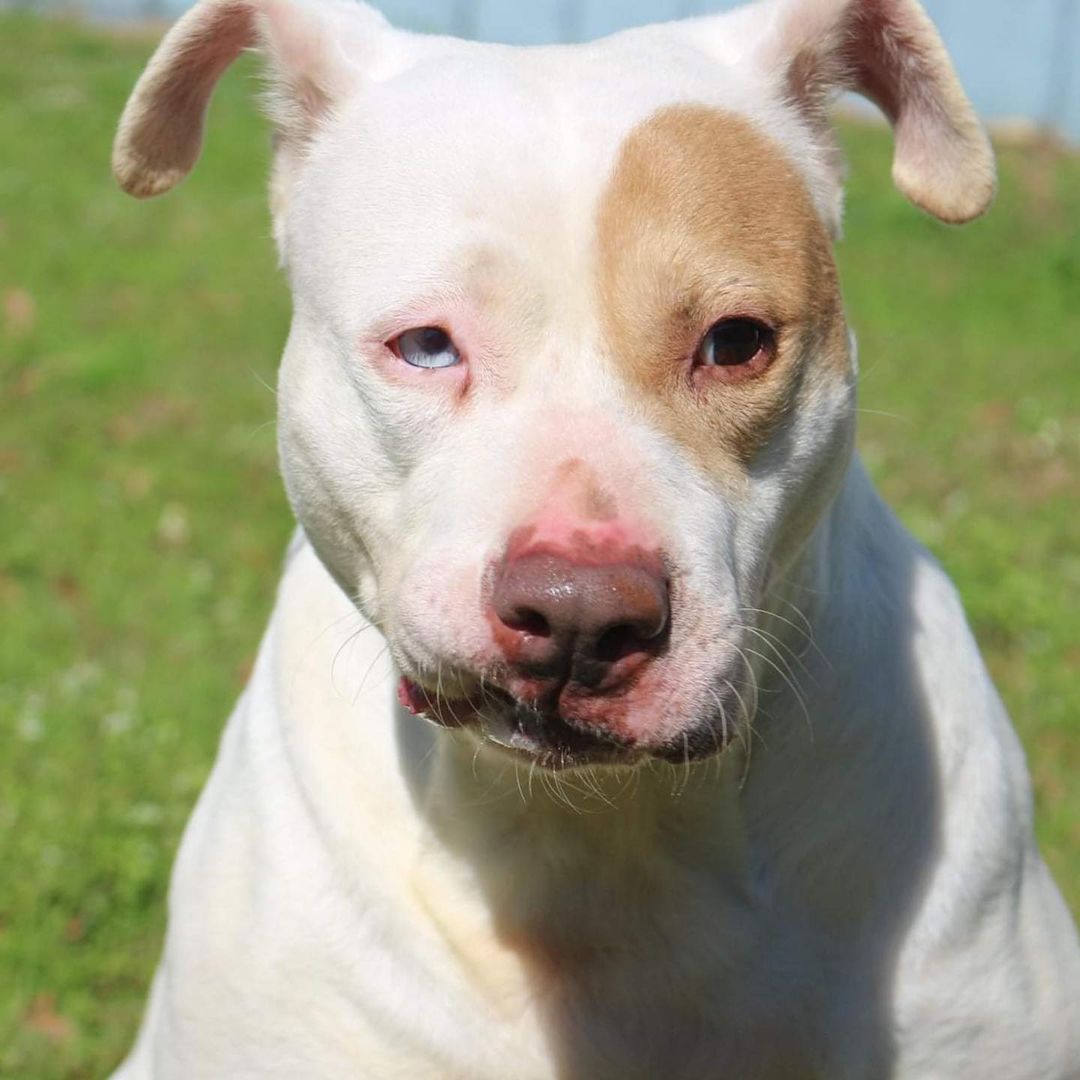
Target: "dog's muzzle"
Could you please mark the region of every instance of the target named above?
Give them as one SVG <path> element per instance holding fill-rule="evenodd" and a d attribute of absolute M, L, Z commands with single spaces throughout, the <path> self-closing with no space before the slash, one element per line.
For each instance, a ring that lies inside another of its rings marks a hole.
<path fill-rule="evenodd" d="M 500 660 L 467 693 L 456 698 L 436 692 L 405 676 L 400 683 L 399 700 L 407 709 L 445 727 L 468 727 L 502 748 L 553 768 L 598 764 L 629 764 L 647 754 L 680 761 L 715 752 L 718 743 L 711 729 L 703 737 L 679 738 L 676 746 L 644 745 L 627 721 L 636 709 L 663 707 L 645 700 L 635 687 L 653 662 L 668 650 L 672 608 L 668 577 L 662 558 L 636 549 L 568 552 L 549 548 L 503 557 L 489 575 L 486 612 Z"/>

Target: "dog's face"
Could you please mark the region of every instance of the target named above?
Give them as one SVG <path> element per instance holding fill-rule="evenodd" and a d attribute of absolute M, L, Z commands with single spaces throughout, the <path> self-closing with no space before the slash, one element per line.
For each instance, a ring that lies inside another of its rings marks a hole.
<path fill-rule="evenodd" d="M 406 707 L 552 766 L 712 753 L 747 713 L 758 608 L 813 530 L 847 466 L 852 441 L 854 368 L 831 249 L 839 218 L 839 174 L 820 103 L 829 86 L 853 85 L 878 100 L 897 127 L 896 182 L 922 207 L 955 222 L 982 212 L 994 188 L 991 155 L 928 21 L 911 0 L 780 0 L 715 18 L 634 31 L 587 47 L 522 50 L 399 34 L 364 7 L 208 0 L 171 32 L 132 98 L 118 138 L 116 167 L 128 189 L 148 195 L 172 185 L 195 161 L 202 110 L 218 74 L 244 44 L 259 41 L 273 61 L 279 142 L 274 181 L 275 228 L 296 304 L 279 386 L 281 459 L 290 499 L 332 575 L 385 634 L 403 675 L 399 696 Z"/>
<path fill-rule="evenodd" d="M 319 147 L 289 208 L 284 240 L 297 311 L 280 383 L 282 462 L 293 503 L 327 566 L 383 628 L 406 677 L 404 701 L 451 723 L 481 714 L 491 737 L 528 750 L 547 747 L 593 758 L 645 747 L 680 756 L 714 750 L 748 697 L 744 632 L 770 564 L 807 526 L 844 467 L 850 442 L 852 371 L 827 230 L 805 182 L 784 151 L 749 119 L 721 106 L 717 75 L 689 49 L 663 37 L 626 40 L 581 53 L 518 54 L 447 43 L 395 78 L 371 88 Z M 694 105 L 669 102 L 672 77 Z M 455 102 L 452 124 L 437 102 Z M 627 77 L 638 66 L 662 75 Z"/>

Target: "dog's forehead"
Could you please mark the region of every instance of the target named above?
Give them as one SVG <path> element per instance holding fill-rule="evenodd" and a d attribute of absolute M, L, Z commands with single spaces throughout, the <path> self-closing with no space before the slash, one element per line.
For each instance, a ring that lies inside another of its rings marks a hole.
<path fill-rule="evenodd" d="M 722 66 L 661 26 L 581 46 L 518 49 L 436 38 L 403 71 L 369 84 L 342 114 L 313 160 L 293 231 L 299 246 L 321 254 L 348 243 L 348 266 L 370 278 L 381 260 L 391 259 L 394 273 L 375 286 L 406 293 L 461 265 L 463 259 L 489 261 L 491 255 L 517 264 L 570 265 L 595 239 L 606 196 L 630 147 L 640 157 L 643 132 L 673 108 L 689 106 L 720 119 L 729 117 L 724 144 L 744 147 L 730 167 L 778 173 L 809 190 L 813 179 L 791 153 L 801 131 L 766 83 L 738 65 Z M 704 141 L 688 127 L 684 148 L 672 147 L 669 138 L 651 142 L 658 154 L 677 153 L 686 168 L 724 169 L 724 159 L 698 153 Z M 730 209 L 752 221 L 776 217 L 766 201 L 746 197 L 751 187 L 741 183 L 726 190 L 747 203 Z M 336 259 L 334 275 L 340 282 L 343 259 Z"/>
<path fill-rule="evenodd" d="M 507 119 L 527 131 L 532 121 L 540 124 L 554 119 L 573 128 L 606 129 L 614 140 L 640 117 L 671 101 L 706 98 L 734 109 L 755 107 L 764 82 L 751 64 L 725 63 L 695 47 L 681 23 L 645 27 L 578 45 L 520 47 L 443 38 L 413 38 L 395 65 L 375 70 L 366 95 L 375 108 L 384 102 L 402 123 L 429 121 L 441 130 L 460 128 L 454 136 L 468 136 L 467 123 L 479 118 L 496 127 Z"/>

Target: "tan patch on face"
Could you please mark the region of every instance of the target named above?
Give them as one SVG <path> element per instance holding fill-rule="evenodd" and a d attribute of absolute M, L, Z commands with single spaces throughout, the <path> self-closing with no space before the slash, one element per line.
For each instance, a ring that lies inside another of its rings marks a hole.
<path fill-rule="evenodd" d="M 583 506 L 584 512 L 587 520 L 596 521 L 611 521 L 617 517 L 617 506 L 613 497 L 598 486 L 592 485 L 586 489 Z"/>
<path fill-rule="evenodd" d="M 560 465 L 556 473 L 554 486 L 557 491 L 564 493 L 569 508 L 575 511 L 586 521 L 612 521 L 618 516 L 618 509 L 614 498 L 600 486 L 599 481 L 581 458 L 572 458 Z"/>
<path fill-rule="evenodd" d="M 713 108 L 687 105 L 664 108 L 633 131 L 624 143 L 598 213 L 599 295 L 604 341 L 613 362 L 666 432 L 689 448 L 710 471 L 741 472 L 791 405 L 807 378 L 844 377 L 849 362 L 839 289 L 829 238 L 800 176 L 777 148 L 748 121 Z M 724 382 L 715 371 L 692 370 L 691 359 L 702 338 L 716 321 L 739 317 L 754 318 L 776 330 L 777 351 L 773 363 L 759 375 L 737 383 Z"/>

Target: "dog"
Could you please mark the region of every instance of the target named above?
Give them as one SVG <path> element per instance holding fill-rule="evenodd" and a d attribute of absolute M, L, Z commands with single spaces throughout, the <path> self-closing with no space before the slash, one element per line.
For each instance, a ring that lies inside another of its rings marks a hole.
<path fill-rule="evenodd" d="M 264 56 L 275 145 L 270 188 L 274 234 L 295 303 L 278 393 L 281 473 L 299 522 L 269 628 L 175 862 L 166 942 L 136 1046 L 116 1075 L 124 1080 L 262 1077 L 430 1080 L 881 1080 L 1057 1080 L 1080 1076 L 1080 951 L 1072 921 L 1035 846 L 1026 763 L 946 575 L 880 502 L 854 452 L 856 360 L 832 256 L 841 221 L 842 165 L 825 109 L 838 91 L 854 90 L 879 105 L 894 129 L 894 183 L 921 210 L 957 225 L 985 212 L 995 192 L 994 155 L 932 24 L 916 0 L 766 0 L 728 13 L 631 30 L 591 44 L 523 49 L 400 32 L 367 6 L 330 0 L 202 0 L 169 31 L 136 86 L 120 122 L 112 161 L 122 188 L 142 198 L 172 189 L 195 164 L 214 83 L 243 49 Z"/>

